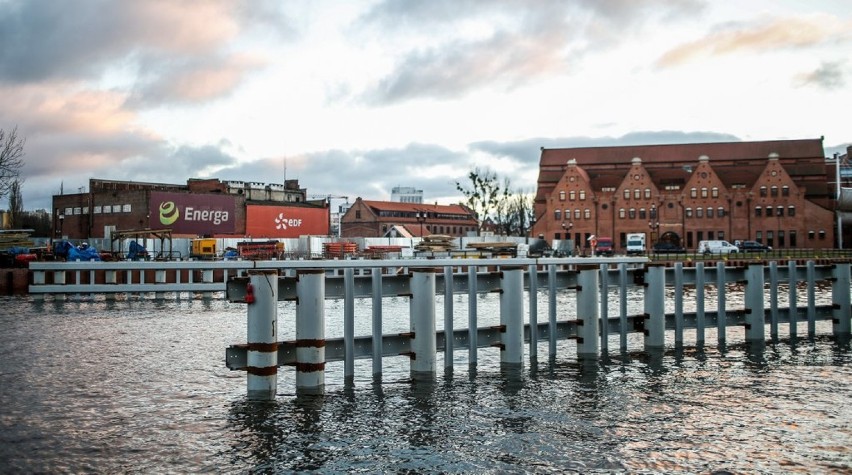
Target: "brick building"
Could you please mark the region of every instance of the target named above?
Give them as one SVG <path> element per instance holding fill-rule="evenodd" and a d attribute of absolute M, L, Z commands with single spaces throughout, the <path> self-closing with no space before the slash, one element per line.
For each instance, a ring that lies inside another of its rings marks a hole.
<path fill-rule="evenodd" d="M 583 248 L 592 235 L 612 237 L 617 248 L 624 249 L 627 233 L 646 233 L 649 244 L 662 240 L 678 241 L 685 248 L 694 250 L 700 240 L 756 240 L 777 248 L 831 248 L 835 246 L 833 166 L 827 166 L 821 139 L 803 140 L 549 149 L 542 149 L 537 193 L 534 205 L 536 220 L 532 233 L 544 234 L 547 239 L 566 239 Z"/>
<path fill-rule="evenodd" d="M 363 200 L 360 196 L 341 218 L 341 237 L 417 237 L 432 234 L 442 234 L 456 237 L 465 236 L 477 230 L 477 222 L 471 210 L 461 205 L 445 205 Z"/>
<path fill-rule="evenodd" d="M 302 235 L 327 235 L 329 227 L 329 210 L 324 202 L 310 202 L 306 200 L 306 189 L 300 188 L 297 180 L 288 180 L 283 184 L 266 184 L 212 179 L 189 179 L 185 185 L 90 179 L 88 192 L 53 195 L 53 236 L 71 239 L 105 238 L 113 231 L 156 229 L 169 229 L 175 237 L 215 236 L 220 237 L 298 237 Z"/>

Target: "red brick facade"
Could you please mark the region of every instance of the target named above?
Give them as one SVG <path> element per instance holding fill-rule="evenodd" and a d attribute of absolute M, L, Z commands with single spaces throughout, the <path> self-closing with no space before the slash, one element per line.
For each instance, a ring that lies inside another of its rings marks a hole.
<path fill-rule="evenodd" d="M 341 237 L 384 237 L 394 226 L 401 226 L 412 236 L 420 236 L 432 234 L 439 234 L 453 236 L 467 236 L 469 232 L 476 232 L 477 222 L 469 209 L 460 205 L 437 205 L 380 201 L 369 201 L 358 198 L 341 219 Z"/>
<path fill-rule="evenodd" d="M 649 243 L 657 242 L 666 232 L 688 249 L 694 249 L 702 239 L 757 240 L 776 248 L 834 248 L 833 188 L 829 186 L 831 169 L 826 164 L 821 140 L 784 141 L 557 149 L 542 149 L 533 234 L 544 234 L 547 239 L 570 239 L 583 248 L 591 235 L 613 237 L 617 249 L 624 249 L 627 233 L 646 233 Z"/>

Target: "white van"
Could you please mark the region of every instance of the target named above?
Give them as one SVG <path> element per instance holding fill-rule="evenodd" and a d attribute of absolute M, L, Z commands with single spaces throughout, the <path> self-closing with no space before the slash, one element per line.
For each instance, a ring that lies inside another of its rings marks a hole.
<path fill-rule="evenodd" d="M 724 240 L 708 240 L 704 241 L 700 241 L 697 250 L 698 253 L 709 254 L 725 254 L 736 253 L 739 251 L 738 247 Z"/>
<path fill-rule="evenodd" d="M 646 237 L 644 233 L 628 233 L 626 236 L 626 251 L 627 255 L 636 254 L 644 254 L 646 251 Z"/>

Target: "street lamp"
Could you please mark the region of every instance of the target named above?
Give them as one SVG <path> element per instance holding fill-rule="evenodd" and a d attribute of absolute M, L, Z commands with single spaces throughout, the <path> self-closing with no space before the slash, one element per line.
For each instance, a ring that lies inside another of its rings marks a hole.
<path fill-rule="evenodd" d="M 426 220 L 426 212 L 422 212 L 418 211 L 417 213 L 416 211 L 415 217 L 417 221 L 420 225 L 420 236 L 422 239 L 423 235 L 423 225 Z"/>
<path fill-rule="evenodd" d="M 651 239 L 652 243 L 657 241 L 657 234 L 660 224 L 658 221 L 649 221 L 648 224 L 649 228 L 651 231 Z"/>
<path fill-rule="evenodd" d="M 64 214 L 60 214 L 59 216 L 60 228 L 60 236 L 59 234 L 60 239 L 64 237 L 63 227 L 65 216 Z"/>

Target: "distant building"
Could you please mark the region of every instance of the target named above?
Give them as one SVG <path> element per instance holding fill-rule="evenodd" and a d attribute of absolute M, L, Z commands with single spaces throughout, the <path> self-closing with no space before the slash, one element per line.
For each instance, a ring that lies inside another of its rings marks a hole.
<path fill-rule="evenodd" d="M 329 210 L 327 205 L 307 202 L 305 189 L 300 188 L 297 180 L 288 180 L 283 184 L 268 185 L 255 182 L 221 181 L 217 179 L 189 179 L 185 185 L 90 179 L 88 192 L 53 195 L 53 236 L 73 239 L 106 238 L 114 231 L 143 230 L 147 229 L 170 230 L 174 237 L 216 236 L 221 237 L 283 238 L 307 235 L 327 235 L 329 231 Z"/>
<path fill-rule="evenodd" d="M 416 203 L 418 204 L 423 203 L 423 190 L 420 190 L 413 187 L 403 187 L 399 186 L 392 189 L 391 198 L 391 202 L 412 203 Z"/>
<path fill-rule="evenodd" d="M 830 248 L 835 246 L 833 166 L 827 166 L 821 139 L 748 142 L 542 149 L 537 192 L 534 205 L 535 214 L 534 235 L 541 233 L 548 239 L 572 240 L 577 247 L 585 247 L 592 235 L 613 237 L 616 247 L 624 248 L 627 233 L 647 233 L 651 243 L 661 240 L 675 240 L 688 249 L 694 249 L 700 240 L 756 240 L 776 248 Z"/>
<path fill-rule="evenodd" d="M 472 211 L 463 205 L 436 205 L 364 200 L 359 197 L 346 212 L 341 221 L 341 237 L 403 237 L 407 234 L 414 237 L 436 234 L 448 235 L 455 237 L 466 236 L 477 229 L 477 222 Z"/>

